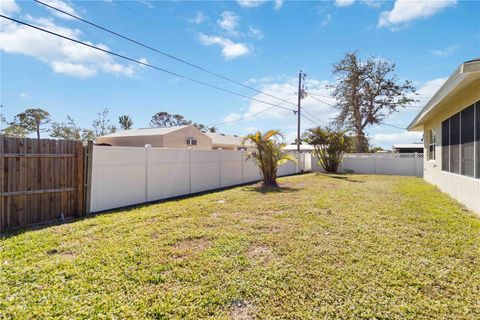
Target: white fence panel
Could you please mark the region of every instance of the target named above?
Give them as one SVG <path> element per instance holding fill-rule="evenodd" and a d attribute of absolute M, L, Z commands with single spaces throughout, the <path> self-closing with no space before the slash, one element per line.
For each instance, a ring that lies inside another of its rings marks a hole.
<path fill-rule="evenodd" d="M 219 188 L 221 187 L 220 172 L 221 168 L 220 163 L 220 151 L 210 150 L 196 150 L 191 152 L 191 193 L 199 192 Z"/>
<path fill-rule="evenodd" d="M 240 184 L 244 182 L 242 177 L 243 173 L 243 163 L 245 162 L 243 152 L 226 152 L 220 152 L 221 158 L 221 187 L 223 187 Z"/>
<path fill-rule="evenodd" d="M 352 154 L 345 154 L 339 168 L 339 172 L 344 173 L 375 174 L 414 176 L 423 177 L 423 154 L 419 153 L 354 153 Z M 311 160 L 315 165 L 312 165 L 313 171 L 323 172 L 324 171 L 318 163 L 318 160 L 312 153 Z"/>
<path fill-rule="evenodd" d="M 145 188 L 147 181 L 146 162 L 147 158 L 145 152 L 132 152 L 131 148 L 125 147 L 117 147 L 113 153 L 110 147 L 95 146 L 92 161 L 91 208 L 97 211 L 118 207 L 126 206 L 130 204 L 145 202 L 146 198 Z"/>
<path fill-rule="evenodd" d="M 245 161 L 245 153 L 240 151 L 202 150 L 195 150 L 154 148 L 94 146 L 92 162 L 92 178 L 90 211 L 94 212 L 152 201 L 246 183 L 260 180 L 261 176 L 258 169 L 253 160 Z M 299 164 L 289 163 L 281 166 L 278 173 L 279 176 L 292 174 L 299 172 L 306 161 L 302 160 Z"/>
<path fill-rule="evenodd" d="M 148 185 L 147 187 L 148 193 L 147 202 L 190 193 L 190 159 L 189 150 L 178 150 L 152 148 L 148 149 Z"/>

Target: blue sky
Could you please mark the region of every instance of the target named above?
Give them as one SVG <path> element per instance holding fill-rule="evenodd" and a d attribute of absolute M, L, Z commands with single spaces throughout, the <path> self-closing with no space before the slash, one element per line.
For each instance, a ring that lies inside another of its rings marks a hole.
<path fill-rule="evenodd" d="M 371 56 L 394 61 L 400 78 L 414 81 L 421 96 L 417 105 L 423 105 L 461 62 L 480 56 L 480 1 L 359 1 L 345 0 L 312 2 L 262 1 L 161 2 L 157 1 L 77 1 L 43 0 L 54 6 L 75 14 L 198 65 L 287 100 L 295 101 L 296 77 L 300 69 L 306 72 L 309 91 L 330 103 L 335 103 L 324 86 L 333 82 L 331 66 L 348 51 L 356 50 L 365 58 Z M 257 129 L 280 128 L 291 142 L 296 135 L 296 119 L 292 112 L 276 108 L 270 109 L 253 118 L 226 124 L 217 123 L 236 120 L 264 110 L 269 106 L 212 89 L 82 47 L 1 19 L 0 41 L 1 57 L 1 102 L 7 120 L 28 107 L 39 107 L 49 111 L 53 121 L 62 121 L 70 114 L 80 127 L 89 127 L 96 114 L 105 108 L 109 108 L 111 120 L 115 122 L 119 115 L 128 114 L 133 118 L 134 127 L 147 127 L 151 116 L 158 111 L 178 112 L 193 121 L 209 125 L 216 124 L 222 132 L 242 135 Z M 0 11 L 4 14 L 80 40 L 89 42 L 166 69 L 272 103 L 281 103 L 274 99 L 222 80 L 47 9 L 33 2 L 0 0 Z M 394 143 L 420 141 L 421 135 L 385 126 L 378 126 L 368 129 L 372 144 L 388 148 Z M 336 112 L 328 105 L 308 97 L 301 103 L 323 124 L 327 124 Z M 420 109 L 412 107 L 391 116 L 386 122 L 395 126 L 406 127 Z M 308 120 L 302 119 L 302 130 L 314 126 Z"/>

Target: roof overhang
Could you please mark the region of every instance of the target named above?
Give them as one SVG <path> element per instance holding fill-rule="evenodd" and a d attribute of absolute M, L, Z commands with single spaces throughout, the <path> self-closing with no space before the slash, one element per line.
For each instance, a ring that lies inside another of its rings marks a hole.
<path fill-rule="evenodd" d="M 477 59 L 468 61 L 459 66 L 428 102 L 407 128 L 410 131 L 422 131 L 424 122 L 435 116 L 439 111 L 439 104 L 448 99 L 472 84 L 475 80 L 480 79 L 480 59 Z"/>

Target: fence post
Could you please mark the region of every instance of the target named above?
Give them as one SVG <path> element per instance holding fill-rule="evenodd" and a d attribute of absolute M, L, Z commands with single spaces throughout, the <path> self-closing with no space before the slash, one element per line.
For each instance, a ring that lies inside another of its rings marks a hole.
<path fill-rule="evenodd" d="M 218 151 L 219 157 L 219 184 L 220 188 L 223 187 L 222 170 L 222 164 L 223 160 L 222 151 L 221 147 Z"/>
<path fill-rule="evenodd" d="M 80 217 L 85 215 L 84 198 L 84 186 L 85 184 L 84 179 L 85 175 L 84 168 L 84 148 L 82 142 L 76 142 L 75 147 L 75 162 L 74 168 L 76 168 L 75 177 L 76 201 L 76 217 Z"/>
<path fill-rule="evenodd" d="M 245 181 L 244 172 L 245 159 L 244 158 L 244 150 L 242 150 L 241 153 L 241 179 L 242 183 Z"/>
<path fill-rule="evenodd" d="M 148 202 L 148 194 L 149 176 L 149 165 L 150 167 L 149 160 L 150 154 L 151 144 L 146 144 L 145 147 L 146 157 L 145 176 L 145 202 Z"/>
<path fill-rule="evenodd" d="M 374 152 L 373 154 L 374 158 L 374 174 L 377 174 L 378 170 L 377 169 L 377 153 Z"/>
<path fill-rule="evenodd" d="M 91 188 L 92 184 L 93 158 L 93 141 L 88 141 L 85 147 L 84 159 L 85 169 L 84 167 L 85 175 L 85 184 L 84 188 L 85 200 L 85 212 L 87 215 L 91 213 Z"/>
<path fill-rule="evenodd" d="M 189 176 L 189 193 L 192 193 L 192 152 L 191 148 L 188 149 L 189 155 L 189 170 L 188 168 Z"/>
<path fill-rule="evenodd" d="M 414 152 L 414 176 L 417 176 L 417 156 L 418 158 L 417 152 Z"/>

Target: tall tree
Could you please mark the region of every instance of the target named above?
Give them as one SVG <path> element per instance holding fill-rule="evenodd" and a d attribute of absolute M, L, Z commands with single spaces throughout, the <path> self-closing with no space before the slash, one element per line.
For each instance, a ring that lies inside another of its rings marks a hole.
<path fill-rule="evenodd" d="M 12 122 L 5 128 L 1 130 L 4 135 L 8 137 L 26 138 L 29 133 L 23 126 L 21 126 L 17 123 Z"/>
<path fill-rule="evenodd" d="M 157 112 L 156 114 L 152 116 L 152 118 L 150 122 L 150 126 L 153 127 L 165 127 L 170 126 L 172 115 L 167 112 Z"/>
<path fill-rule="evenodd" d="M 133 125 L 133 121 L 130 116 L 126 115 L 123 115 L 119 117 L 119 123 L 122 130 L 127 130 L 131 129 Z"/>
<path fill-rule="evenodd" d="M 24 111 L 24 112 L 20 113 L 15 116 L 14 123 L 24 128 L 27 133 L 31 133 L 35 132 L 37 136 L 37 139 L 40 139 L 40 133 L 48 130 L 44 126 L 50 122 L 50 114 L 46 111 L 39 108 L 31 108 Z"/>
<path fill-rule="evenodd" d="M 52 137 L 64 139 L 69 140 L 79 140 L 83 137 L 81 135 L 82 129 L 76 126 L 74 119 L 71 116 L 67 115 L 67 121 L 59 123 L 57 122 L 53 122 L 51 131 L 50 136 Z"/>
<path fill-rule="evenodd" d="M 94 120 L 92 124 L 93 130 L 95 137 L 102 136 L 111 133 L 116 132 L 117 128 L 114 125 L 110 124 L 110 119 L 108 119 L 109 110 L 106 107 L 103 111 L 97 114 L 97 119 Z"/>
<path fill-rule="evenodd" d="M 334 122 L 339 125 L 355 132 L 356 138 L 356 152 L 366 152 L 368 148 L 365 132 L 366 127 L 370 125 L 379 124 L 391 114 L 399 109 L 415 101 L 410 95 L 416 90 L 410 81 L 400 82 L 395 72 L 395 64 L 372 57 L 363 62 L 355 52 L 348 52 L 342 60 L 333 65 L 333 74 L 338 80 L 333 87 L 333 95 L 336 99 L 339 113 Z"/>

